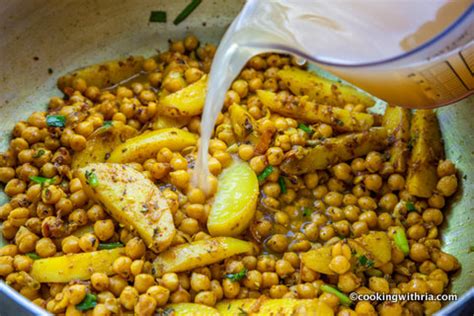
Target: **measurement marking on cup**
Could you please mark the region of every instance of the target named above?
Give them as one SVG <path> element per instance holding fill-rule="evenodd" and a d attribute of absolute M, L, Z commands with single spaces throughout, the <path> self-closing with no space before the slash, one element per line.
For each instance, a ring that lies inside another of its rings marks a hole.
<path fill-rule="evenodd" d="M 462 61 L 465 65 L 467 69 L 468 69 L 472 76 L 474 76 L 474 71 L 471 66 L 472 65 L 474 65 L 474 46 L 471 46 L 459 52 L 459 55 Z M 463 55 L 466 54 L 466 56 Z"/>

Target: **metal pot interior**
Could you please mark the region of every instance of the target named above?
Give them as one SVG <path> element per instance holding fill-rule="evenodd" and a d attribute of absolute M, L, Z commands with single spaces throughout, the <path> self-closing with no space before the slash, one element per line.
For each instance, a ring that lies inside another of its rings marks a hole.
<path fill-rule="evenodd" d="M 187 0 L 164 1 L 148 0 L 135 1 L 91 0 L 19 0 L 3 2 L 0 8 L 0 50 L 0 111 L 2 118 L 0 126 L 0 152 L 7 148 L 11 130 L 16 122 L 27 118 L 31 112 L 45 109 L 49 97 L 62 95 L 54 83 L 59 76 L 78 67 L 131 55 L 151 55 L 158 49 L 167 47 L 168 39 L 182 38 L 186 34 L 191 32 L 205 42 L 217 43 L 227 27 L 243 5 L 243 0 L 204 1 L 183 23 L 177 26 L 171 24 L 174 17 L 188 4 Z M 474 230 L 474 186 L 472 172 L 474 168 L 474 125 L 471 115 L 474 108 L 474 96 L 453 106 L 443 108 L 438 111 L 447 157 L 455 162 L 463 179 L 462 187 L 445 214 L 445 223 L 442 230 L 444 250 L 456 256 L 462 264 L 462 269 L 454 276 L 451 291 L 459 295 L 469 290 L 474 283 L 474 260 L 469 236 Z M 168 23 L 150 23 L 148 19 L 152 10 L 165 10 L 168 15 Z M 16 299 L 17 304 L 28 305 L 28 301 Z M 6 201 L 5 195 L 1 192 L 0 205 Z M 13 292 L 3 284 L 0 284 L 4 291 Z"/>

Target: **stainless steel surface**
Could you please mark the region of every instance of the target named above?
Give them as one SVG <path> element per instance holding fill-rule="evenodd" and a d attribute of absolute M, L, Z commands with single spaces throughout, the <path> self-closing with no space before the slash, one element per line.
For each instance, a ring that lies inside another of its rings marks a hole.
<path fill-rule="evenodd" d="M 191 32 L 208 42 L 216 43 L 243 4 L 243 0 L 204 0 L 195 12 L 179 26 L 174 26 L 171 21 L 189 1 L 185 0 L 163 1 L 156 0 L 124 1 L 100 0 L 0 0 L 0 111 L 2 120 L 0 124 L 0 151 L 4 151 L 7 146 L 11 129 L 16 121 L 27 118 L 32 111 L 45 109 L 49 97 L 61 94 L 55 87 L 55 81 L 61 74 L 84 65 L 134 54 L 152 55 L 155 49 L 165 48 L 169 38 L 179 38 Z M 461 177 L 465 176 L 461 190 L 445 215 L 446 223 L 443 230 L 444 249 L 460 259 L 463 268 L 453 279 L 452 292 L 462 294 L 474 285 L 474 256 L 470 250 L 472 242 L 469 235 L 474 232 L 474 185 L 473 181 L 474 157 L 474 121 L 471 115 L 474 110 L 474 97 L 456 105 L 438 110 L 447 156 L 457 163 Z M 0 315 L 20 315 L 41 314 L 40 310 L 0 281 Z M 168 24 L 147 22 L 151 10 L 165 10 L 168 14 Z M 6 201 L 5 196 L 0 195 L 0 205 Z M 16 309 L 9 309 L 13 301 Z"/>

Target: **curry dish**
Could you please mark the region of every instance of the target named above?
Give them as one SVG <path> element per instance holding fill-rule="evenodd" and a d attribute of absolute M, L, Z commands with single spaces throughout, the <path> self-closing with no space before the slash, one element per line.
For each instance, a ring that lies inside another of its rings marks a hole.
<path fill-rule="evenodd" d="M 428 110 L 413 111 L 388 105 L 383 116 L 369 112 L 375 100 L 353 88 L 311 73 L 287 55 L 266 54 L 253 57 L 230 87 L 210 141 L 208 192 L 193 186 L 191 181 L 199 144 L 200 124 L 211 62 L 216 49 L 212 44 L 200 44 L 197 38 L 192 36 L 170 43 L 170 49 L 151 58 L 135 57 L 83 68 L 58 79 L 58 86 L 65 96 L 51 98 L 46 112 L 33 112 L 26 121 L 16 122 L 8 150 L 0 155 L 0 179 L 10 200 L 0 207 L 1 232 L 8 244 L 0 248 L 0 276 L 6 283 L 39 306 L 54 314 L 80 315 L 431 315 L 442 307 L 441 301 L 353 301 L 351 293 L 447 293 L 450 275 L 460 268 L 457 258 L 441 250 L 440 231 L 448 198 L 457 192 L 458 182 L 455 165 L 444 157 L 442 138 L 435 112 Z"/>

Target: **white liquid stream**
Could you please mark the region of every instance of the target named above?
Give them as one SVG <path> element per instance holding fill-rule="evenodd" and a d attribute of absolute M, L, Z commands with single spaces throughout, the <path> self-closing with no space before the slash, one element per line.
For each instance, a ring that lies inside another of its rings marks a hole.
<path fill-rule="evenodd" d="M 457 97 L 466 92 L 460 90 L 457 96 L 447 95 L 438 98 L 428 95 L 412 82 L 411 73 L 417 74 L 439 60 L 443 62 L 450 56 L 471 44 L 474 37 L 474 25 L 472 10 L 472 0 L 399 0 L 248 0 L 244 8 L 231 25 L 220 43 L 213 61 L 209 77 L 207 95 L 201 123 L 201 137 L 197 163 L 193 179 L 194 184 L 207 191 L 208 187 L 208 147 L 217 117 L 222 108 L 226 92 L 234 79 L 252 56 L 268 51 L 296 54 L 326 65 L 329 70 L 389 102 L 401 105 L 412 106 L 407 100 L 412 100 L 419 106 L 431 106 L 446 99 Z M 469 18 L 448 35 L 437 39 L 429 47 L 409 56 L 390 62 L 380 63 L 376 66 L 352 68 L 338 68 L 333 65 L 357 65 L 386 60 L 399 56 L 429 41 L 451 25 L 455 24 L 465 12 L 470 12 Z M 468 92 L 474 88 L 474 77 L 471 87 L 467 87 Z M 431 84 L 425 74 L 424 81 Z M 399 87 L 398 91 L 393 92 L 393 87 Z M 401 90 L 405 98 L 400 100 Z"/>

